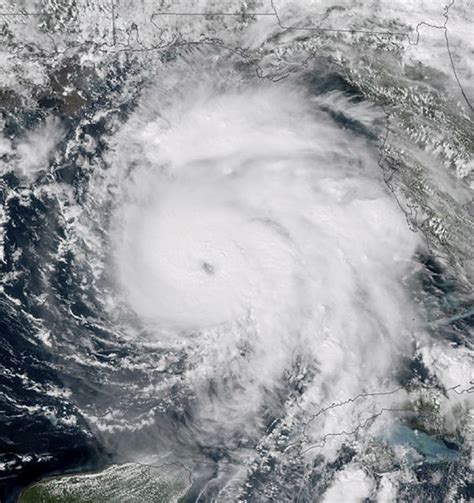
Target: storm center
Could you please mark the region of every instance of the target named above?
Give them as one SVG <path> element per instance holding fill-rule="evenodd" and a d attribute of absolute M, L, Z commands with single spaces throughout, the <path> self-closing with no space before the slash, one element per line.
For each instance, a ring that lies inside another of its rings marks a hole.
<path fill-rule="evenodd" d="M 205 261 L 204 261 L 202 262 L 201 263 L 201 267 L 204 272 L 209 275 L 213 275 L 215 274 L 215 270 L 214 266 L 209 263 Z"/>

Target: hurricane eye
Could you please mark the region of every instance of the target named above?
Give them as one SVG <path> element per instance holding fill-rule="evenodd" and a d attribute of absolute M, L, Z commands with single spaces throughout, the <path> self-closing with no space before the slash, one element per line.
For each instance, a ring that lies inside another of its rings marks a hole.
<path fill-rule="evenodd" d="M 204 261 L 200 263 L 200 266 L 202 269 L 206 274 L 211 276 L 215 274 L 216 272 L 215 267 L 211 264 L 205 261 Z"/>

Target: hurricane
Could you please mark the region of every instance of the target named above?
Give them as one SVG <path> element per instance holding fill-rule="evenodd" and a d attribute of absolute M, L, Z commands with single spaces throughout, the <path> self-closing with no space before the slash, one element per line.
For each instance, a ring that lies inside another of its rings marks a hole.
<path fill-rule="evenodd" d="M 40 501 L 45 494 L 57 501 L 216 502 L 469 501 L 472 464 L 472 112 L 467 61 L 470 44 L 460 36 L 468 13 L 463 2 L 441 7 L 376 6 L 373 11 L 355 3 L 227 2 L 218 8 L 213 2 L 155 6 L 114 2 L 109 6 L 69 3 L 67 14 L 53 3 L 7 14 L 26 21 L 4 24 L 9 44 L 4 63 L 17 78 L 0 77 L 2 112 L 0 140 L 0 326 L 2 335 L 0 418 L 6 432 L 0 463 L 0 497 L 12 502 Z"/>
<path fill-rule="evenodd" d="M 405 279 L 416 270 L 414 255 L 422 241 L 411 231 L 379 172 L 376 132 L 380 126 L 380 111 L 334 90 L 324 95 L 306 85 L 304 73 L 278 84 L 263 81 L 247 70 L 236 70 L 239 60 L 225 52 L 190 50 L 176 62 L 164 65 L 137 104 L 137 111 L 112 139 L 114 174 L 108 182 L 115 186 L 117 202 L 112 203 L 110 237 L 110 273 L 125 306 L 142 326 L 148 341 L 168 350 L 185 350 L 184 384 L 193 397 L 188 406 L 189 419 L 181 429 L 192 445 L 226 452 L 218 477 L 235 477 L 256 441 L 269 426 L 269 421 L 299 420 L 301 429 L 318 403 L 331 398 L 354 396 L 371 389 L 384 390 L 394 388 L 397 364 L 410 347 L 416 330 L 421 333 Z M 307 428 L 310 443 L 320 432 L 320 425 Z M 341 425 L 345 420 L 337 414 L 328 421 Z"/>

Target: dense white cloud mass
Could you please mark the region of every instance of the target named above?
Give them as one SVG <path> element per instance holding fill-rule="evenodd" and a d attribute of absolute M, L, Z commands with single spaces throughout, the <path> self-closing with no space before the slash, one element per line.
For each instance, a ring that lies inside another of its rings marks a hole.
<path fill-rule="evenodd" d="M 193 53 L 189 58 L 167 66 L 141 100 L 138 110 L 115 138 L 115 163 L 121 173 L 129 173 L 119 192 L 112 241 L 117 282 L 129 306 L 148 328 L 152 338 L 167 347 L 187 347 L 187 378 L 196 396 L 194 434 L 203 444 L 220 435 L 229 439 L 237 433 L 250 437 L 259 432 L 268 398 L 285 385 L 285 376 L 299 358 L 309 362 L 316 372 L 300 402 L 302 409 L 329 397 L 345 399 L 362 391 L 391 387 L 395 365 L 408 346 L 416 323 L 401 279 L 413 269 L 412 259 L 420 238 L 407 227 L 404 216 L 381 180 L 377 164 L 377 148 L 362 136 L 355 135 L 331 118 L 330 111 L 356 118 L 359 106 L 363 123 L 368 126 L 379 118 L 379 112 L 340 95 L 314 98 L 297 80 L 270 84 L 247 74 L 234 75 L 234 61 L 226 61 L 226 55 Z M 341 414 L 331 415 L 333 429 L 343 420 Z"/>
<path fill-rule="evenodd" d="M 64 129 L 59 120 L 52 117 L 48 117 L 27 135 L 19 141 L 13 144 L 8 138 L 0 137 L 0 158 L 5 154 L 7 161 L 0 160 L 0 167 L 5 171 L 12 167 L 16 170 L 15 171 L 23 180 L 31 182 L 35 179 L 39 172 L 48 170 L 51 159 L 54 155 L 54 150 L 64 135 Z"/>
<path fill-rule="evenodd" d="M 350 465 L 337 474 L 333 483 L 326 492 L 323 499 L 323 503 L 339 503 L 342 501 L 349 503 L 361 503 L 365 501 L 370 497 L 373 490 L 373 481 L 365 474 L 363 470 L 355 466 Z M 377 500 L 385 501 L 379 493 Z"/>

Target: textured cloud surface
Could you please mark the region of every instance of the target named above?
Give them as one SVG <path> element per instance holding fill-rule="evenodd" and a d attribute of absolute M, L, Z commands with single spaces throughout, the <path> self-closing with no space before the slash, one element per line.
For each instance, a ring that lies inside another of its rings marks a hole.
<path fill-rule="evenodd" d="M 188 501 L 310 501 L 430 499 L 435 489 L 443 499 L 466 498 L 472 426 L 472 260 L 472 138 L 469 10 L 467 1 L 288 1 L 181 0 L 174 2 L 42 2 L 30 1 L 28 11 L 5 5 L 2 89 L 0 226 L 2 316 L 14 330 L 1 363 L 13 395 L 1 403 L 12 419 L 5 438 L 20 439 L 23 466 L 42 466 L 51 453 L 54 470 L 73 466 L 54 451 L 53 438 L 69 452 L 71 431 L 82 435 L 73 445 L 98 444 L 109 460 L 184 467 L 195 481 Z M 20 465 L 8 454 L 2 466 L 16 479 Z M 25 411 L 35 419 L 23 421 Z"/>
<path fill-rule="evenodd" d="M 167 348 L 187 348 L 186 378 L 195 395 L 192 426 L 195 440 L 206 444 L 233 443 L 238 435 L 257 438 L 278 393 L 289 393 L 288 376 L 302 359 L 313 369 L 313 376 L 303 378 L 305 391 L 297 400 L 302 408 L 329 398 L 346 398 L 370 389 L 380 389 L 394 383 L 393 370 L 410 343 L 416 323 L 401 279 L 413 269 L 413 257 L 419 242 L 378 174 L 376 145 L 336 123 L 335 116 L 357 117 L 358 106 L 363 124 L 377 123 L 380 113 L 341 95 L 315 98 L 298 77 L 284 83 L 266 83 L 243 71 L 236 71 L 236 62 L 224 54 L 195 51 L 175 64 L 168 64 L 143 97 L 136 113 L 115 138 L 115 158 L 126 178 L 122 180 L 113 227 L 112 249 L 117 284 L 126 302 L 149 331 L 151 339 Z M 338 414 L 330 420 L 334 429 L 345 421 Z"/>

